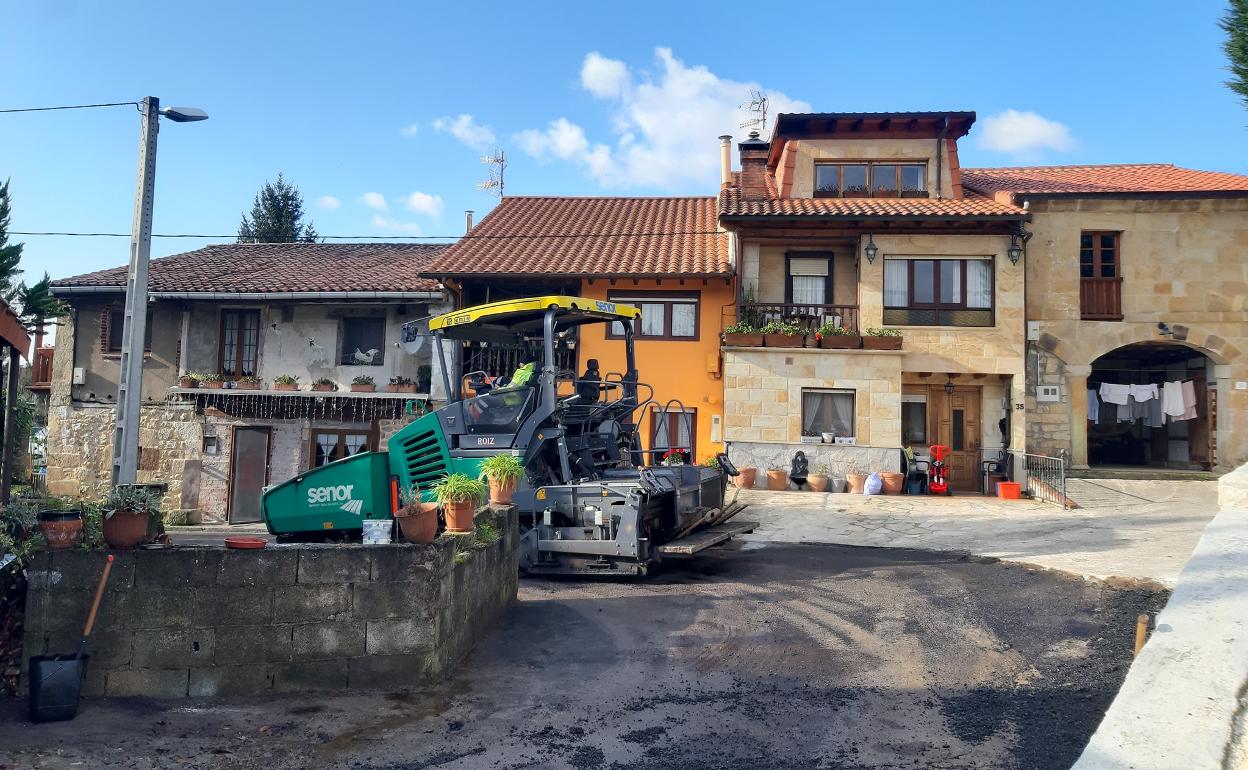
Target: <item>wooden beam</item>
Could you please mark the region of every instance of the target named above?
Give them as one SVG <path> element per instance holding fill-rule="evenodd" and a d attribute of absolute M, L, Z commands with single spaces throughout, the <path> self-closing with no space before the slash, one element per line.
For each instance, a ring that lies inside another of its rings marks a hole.
<path fill-rule="evenodd" d="M 891 118 L 886 118 L 881 121 L 879 129 L 880 131 L 885 132 L 889 130 L 891 126 L 892 120 Z"/>

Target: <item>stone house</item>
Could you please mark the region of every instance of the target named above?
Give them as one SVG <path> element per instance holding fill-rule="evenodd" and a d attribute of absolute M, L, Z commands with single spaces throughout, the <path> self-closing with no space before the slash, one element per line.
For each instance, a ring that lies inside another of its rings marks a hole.
<path fill-rule="evenodd" d="M 1049 454 L 1068 453 L 1074 469 L 1188 469 L 1227 470 L 1248 461 L 1248 212 L 1248 176 L 1183 169 L 1166 164 L 979 169 L 963 170 L 963 185 L 1002 204 L 1026 207 L 1030 217 L 1026 263 L 1028 336 L 1027 401 L 1029 451 Z M 1178 420 L 1116 419 L 1122 410 L 1101 408 L 1101 384 L 1150 386 L 1183 381 L 1191 383 L 1195 403 L 1192 413 Z"/>
<path fill-rule="evenodd" d="M 262 487 L 283 481 L 306 469 L 368 449 L 384 448 L 387 437 L 419 414 L 429 399 L 441 398 L 439 363 L 428 345 L 401 342 L 400 326 L 447 310 L 439 283 L 419 276 L 422 269 L 444 245 L 341 243 L 216 245 L 151 261 L 147 350 L 143 362 L 139 481 L 166 484 L 165 510 L 185 509 L 195 521 L 240 523 L 259 520 L 259 498 Z M 51 373 L 48 437 L 48 487 L 51 494 L 97 498 L 109 488 L 126 272 L 125 266 L 54 281 L 54 293 L 72 307 L 59 329 Z M 223 388 L 179 388 L 181 374 L 217 374 Z M 418 393 L 385 392 L 395 376 L 414 381 Z M 377 392 L 351 392 L 350 384 L 358 375 L 374 378 Z M 274 377 L 296 376 L 300 389 L 290 392 L 275 390 Z M 331 392 L 311 392 L 310 385 L 321 377 L 335 382 Z"/>

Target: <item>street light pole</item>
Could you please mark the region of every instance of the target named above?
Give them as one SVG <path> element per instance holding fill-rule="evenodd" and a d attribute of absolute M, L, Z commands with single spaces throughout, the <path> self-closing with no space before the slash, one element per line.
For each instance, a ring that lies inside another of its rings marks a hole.
<path fill-rule="evenodd" d="M 159 119 L 162 114 L 179 123 L 206 119 L 207 115 L 200 110 L 189 108 L 168 108 L 161 110 L 158 98 L 148 96 L 142 102 L 137 182 L 124 314 L 112 465 L 112 485 L 135 483 L 137 475 L 143 362 L 146 336 L 150 251 L 154 198 L 155 168 Z"/>

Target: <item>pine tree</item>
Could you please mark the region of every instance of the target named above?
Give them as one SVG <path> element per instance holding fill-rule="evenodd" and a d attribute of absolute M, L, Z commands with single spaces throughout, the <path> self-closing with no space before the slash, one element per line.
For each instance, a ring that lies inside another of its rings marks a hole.
<path fill-rule="evenodd" d="M 1233 76 L 1225 84 L 1239 96 L 1245 107 L 1248 108 L 1248 0 L 1230 0 L 1230 5 L 1226 13 L 1219 22 L 1220 27 L 1227 33 L 1227 38 L 1223 45 L 1223 49 L 1229 61 L 1229 68 Z"/>
<path fill-rule="evenodd" d="M 51 294 L 49 276 L 45 273 L 41 280 L 29 286 L 18 280 L 22 272 L 20 265 L 24 244 L 8 242 L 8 230 L 11 218 L 11 203 L 8 179 L 0 188 L 0 295 L 17 313 L 24 327 L 33 334 L 45 333 L 49 322 L 64 315 L 66 311 L 63 303 Z"/>
<path fill-rule="evenodd" d="M 24 244 L 19 243 L 11 244 L 7 241 L 11 215 L 10 202 L 9 179 L 0 186 L 0 295 L 7 301 L 12 302 L 16 295 L 20 284 L 17 279 L 23 271 L 19 268 Z"/>
<path fill-rule="evenodd" d="M 267 182 L 256 195 L 250 215 L 244 214 L 239 228 L 237 242 L 242 243 L 268 243 L 317 242 L 318 235 L 311 221 L 304 224 L 304 207 L 302 195 L 295 186 L 285 180 L 283 174 L 279 172 L 276 182 Z"/>

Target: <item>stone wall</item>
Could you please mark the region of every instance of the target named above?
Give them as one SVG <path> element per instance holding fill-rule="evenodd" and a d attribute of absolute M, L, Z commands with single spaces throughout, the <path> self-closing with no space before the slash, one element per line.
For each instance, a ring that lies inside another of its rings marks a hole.
<path fill-rule="evenodd" d="M 426 685 L 441 678 L 465 655 L 517 592 L 517 525 L 515 508 L 479 513 L 478 522 L 491 521 L 503 536 L 494 544 L 456 559 L 457 536 L 443 536 L 431 545 L 280 545 L 250 552 L 205 547 L 118 552 L 89 647 L 84 695 L 175 697 L 248 695 L 301 690 L 391 688 Z M 74 550 L 39 554 L 30 564 L 25 618 L 23 678 L 30 655 L 75 651 L 91 597 L 107 555 L 103 552 Z"/>
<path fill-rule="evenodd" d="M 827 465 L 829 474 L 835 481 L 832 491 L 843 491 L 843 484 L 847 473 L 868 473 L 880 471 L 900 471 L 900 455 L 898 447 L 883 447 L 856 445 L 814 444 L 789 444 L 734 441 L 729 444 L 727 451 L 732 462 L 738 467 L 755 467 L 758 471 L 755 484 L 756 488 L 766 488 L 766 471 L 771 468 L 790 469 L 795 451 L 803 451 L 809 463 L 809 472 L 814 473 L 823 465 Z"/>

